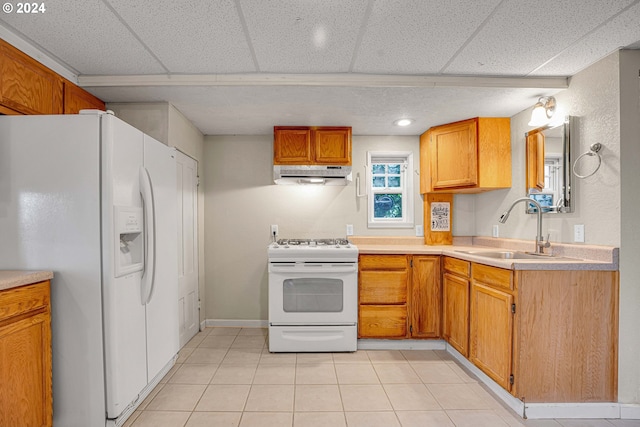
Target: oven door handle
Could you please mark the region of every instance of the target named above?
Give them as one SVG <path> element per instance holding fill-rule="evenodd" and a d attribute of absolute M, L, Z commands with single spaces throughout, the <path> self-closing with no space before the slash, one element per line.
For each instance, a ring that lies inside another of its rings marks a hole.
<path fill-rule="evenodd" d="M 321 272 L 327 274 L 336 273 L 353 272 L 357 271 L 357 263 L 274 263 L 269 264 L 269 271 L 276 273 L 298 273 Z"/>

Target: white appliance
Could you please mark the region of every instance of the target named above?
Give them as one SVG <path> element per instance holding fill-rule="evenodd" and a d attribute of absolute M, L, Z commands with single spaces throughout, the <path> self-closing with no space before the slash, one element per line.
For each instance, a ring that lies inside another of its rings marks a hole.
<path fill-rule="evenodd" d="M 176 170 L 175 151 L 111 115 L 90 111 L 80 115 L 38 116 L 0 116 L 0 269 L 54 270 L 52 285 L 53 425 L 68 427 L 120 426 L 173 365 L 178 351 Z"/>
<path fill-rule="evenodd" d="M 274 183 L 281 185 L 311 184 L 322 185 L 346 185 L 352 181 L 352 166 L 336 165 L 274 165 Z"/>
<path fill-rule="evenodd" d="M 275 242 L 268 246 L 269 270 L 269 351 L 274 352 L 351 352 L 357 350 L 357 298 L 358 248 L 345 239 L 288 239 Z"/>

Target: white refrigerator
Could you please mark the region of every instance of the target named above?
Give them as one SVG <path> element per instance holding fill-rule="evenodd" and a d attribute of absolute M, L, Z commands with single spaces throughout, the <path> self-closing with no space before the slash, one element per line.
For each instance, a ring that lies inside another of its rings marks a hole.
<path fill-rule="evenodd" d="M 175 151 L 109 114 L 89 111 L 79 115 L 38 116 L 0 116 L 0 269 L 53 270 L 52 289 L 53 425 L 67 427 L 120 426 L 175 363 L 178 350 L 178 310 L 176 172 Z"/>

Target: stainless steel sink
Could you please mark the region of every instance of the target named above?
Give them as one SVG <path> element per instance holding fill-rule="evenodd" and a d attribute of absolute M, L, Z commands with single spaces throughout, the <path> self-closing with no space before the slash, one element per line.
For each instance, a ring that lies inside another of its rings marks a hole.
<path fill-rule="evenodd" d="M 549 260 L 555 260 L 560 259 L 545 255 L 537 255 L 529 253 L 513 251 L 503 250 L 490 251 L 484 250 L 457 250 L 456 252 L 464 253 L 472 255 L 490 258 L 499 259 L 526 259 Z"/>

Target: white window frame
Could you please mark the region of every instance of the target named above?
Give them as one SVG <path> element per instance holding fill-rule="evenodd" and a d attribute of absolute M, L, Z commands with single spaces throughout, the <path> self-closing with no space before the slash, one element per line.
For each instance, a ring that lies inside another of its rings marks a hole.
<path fill-rule="evenodd" d="M 367 151 L 366 184 L 368 200 L 368 228 L 414 228 L 414 223 L 413 164 L 413 152 L 409 151 Z M 401 191 L 398 191 L 394 188 L 373 187 L 373 175 L 371 170 L 374 163 L 399 163 L 403 165 L 401 169 Z M 397 192 L 402 194 L 402 210 L 403 216 L 400 218 L 374 218 L 374 200 L 375 194 L 382 193 L 389 193 L 392 192 Z"/>

